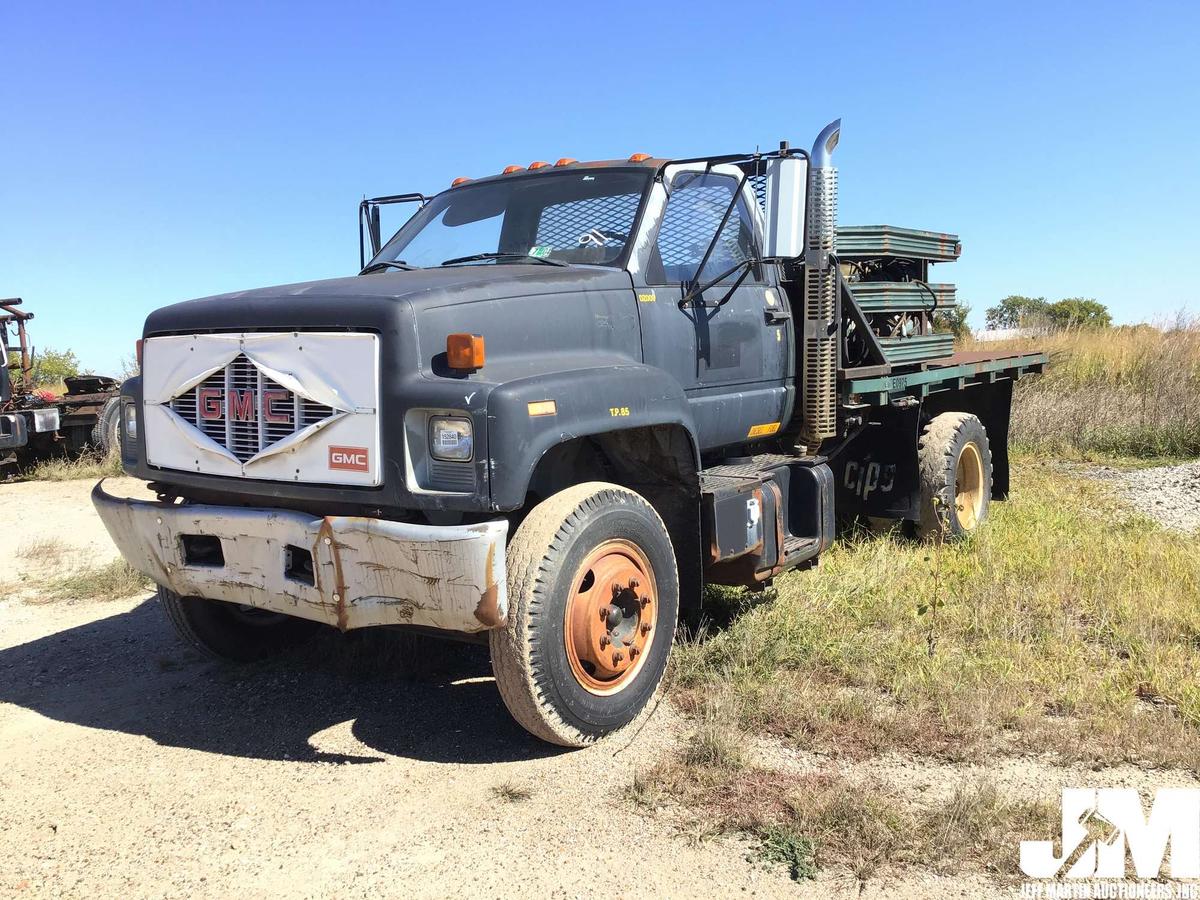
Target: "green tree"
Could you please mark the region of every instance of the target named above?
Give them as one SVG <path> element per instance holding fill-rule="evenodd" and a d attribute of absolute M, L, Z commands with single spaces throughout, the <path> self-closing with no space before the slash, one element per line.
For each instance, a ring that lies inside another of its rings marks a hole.
<path fill-rule="evenodd" d="M 1057 328 L 1106 328 L 1111 326 L 1111 315 L 1104 305 L 1091 298 L 1066 298 L 1047 306 L 1046 314 L 1053 326 Z"/>
<path fill-rule="evenodd" d="M 56 387 L 67 377 L 77 375 L 80 371 L 80 362 L 72 350 L 58 351 L 49 348 L 37 351 L 33 361 L 32 379 L 34 387 Z"/>
<path fill-rule="evenodd" d="M 1017 295 L 1011 295 L 1001 300 L 999 304 L 986 310 L 985 314 L 987 327 L 991 329 L 1003 329 L 1025 327 L 1045 321 L 1050 304 L 1042 297 L 1034 298 Z"/>
<path fill-rule="evenodd" d="M 972 307 L 966 304 L 959 304 L 948 308 L 937 310 L 934 315 L 934 325 L 935 331 L 944 333 L 948 332 L 953 334 L 956 340 L 961 340 L 971 335 L 971 329 L 967 320 Z"/>
<path fill-rule="evenodd" d="M 136 353 L 130 353 L 120 359 L 120 371 L 115 377 L 122 382 L 140 374 L 140 368 L 137 358 Z"/>

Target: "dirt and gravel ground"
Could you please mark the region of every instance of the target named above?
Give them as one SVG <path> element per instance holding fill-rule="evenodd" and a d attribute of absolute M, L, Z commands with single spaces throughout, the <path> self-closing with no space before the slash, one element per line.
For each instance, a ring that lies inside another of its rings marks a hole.
<path fill-rule="evenodd" d="M 668 811 L 643 812 L 625 796 L 635 774 L 675 748 L 689 725 L 664 702 L 640 731 L 580 752 L 562 752 L 530 738 L 510 720 L 496 692 L 483 649 L 446 645 L 448 661 L 434 676 L 409 681 L 370 661 L 379 644 L 331 636 L 301 657 L 235 669 L 201 659 L 178 643 L 148 594 L 107 602 L 38 602 L 37 583 L 60 569 L 101 564 L 116 556 L 88 501 L 89 482 L 0 485 L 0 509 L 22 526 L 0 530 L 0 556 L 9 585 L 0 588 L 0 896 L 474 896 L 631 897 L 635 896 L 962 897 L 1011 893 L 1015 886 L 983 878 L 894 873 L 861 885 L 849 874 L 824 874 L 814 882 L 793 883 L 783 868 L 758 862 L 752 844 L 732 837 L 702 837 Z M 891 755 L 849 765 L 765 744 L 756 753 L 777 769 L 800 772 L 830 766 L 895 785 L 897 792 L 938 794 L 984 770 Z M 1025 758 L 1000 761 L 985 773 L 1014 793 L 1054 800 L 1062 786 L 1096 784 L 1096 773 Z M 1104 772 L 1104 784 L 1151 788 L 1170 782 L 1195 784 L 1193 777 L 1125 768 Z M 119 478 L 108 487 L 138 493 L 139 483 Z"/>
<path fill-rule="evenodd" d="M 1200 530 L 1200 461 L 1177 465 L 1138 469 L 1122 469 L 1106 466 L 1090 468 L 1088 474 L 1111 483 L 1116 493 L 1128 501 L 1144 514 L 1168 528 L 1189 532 Z"/>

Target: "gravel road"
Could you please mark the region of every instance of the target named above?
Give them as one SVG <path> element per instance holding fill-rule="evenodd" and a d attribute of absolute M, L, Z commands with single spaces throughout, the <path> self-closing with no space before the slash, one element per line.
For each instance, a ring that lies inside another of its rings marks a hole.
<path fill-rule="evenodd" d="M 1168 528 L 1188 532 L 1200 530 L 1200 460 L 1186 464 L 1139 469 L 1119 469 L 1103 466 L 1086 469 L 1087 473 L 1110 483 L 1116 493 L 1144 514 Z"/>

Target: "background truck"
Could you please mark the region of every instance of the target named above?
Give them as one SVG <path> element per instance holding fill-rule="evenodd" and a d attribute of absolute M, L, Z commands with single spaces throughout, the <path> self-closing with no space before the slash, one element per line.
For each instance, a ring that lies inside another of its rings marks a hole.
<path fill-rule="evenodd" d="M 381 197 L 360 206 L 360 275 L 217 296 L 158 309 L 145 322 L 141 375 L 121 388 L 122 456 L 127 472 L 155 484 L 158 502 L 115 498 L 96 485 L 93 502 L 126 560 L 158 583 L 161 602 L 180 634 L 205 652 L 233 659 L 254 659 L 304 640 L 323 623 L 341 630 L 384 625 L 488 641 L 499 692 L 516 719 L 533 734 L 560 745 L 582 746 L 628 724 L 646 707 L 663 675 L 678 617 L 698 613 L 704 582 L 760 587 L 785 570 L 814 564 L 842 521 L 859 516 L 902 520 L 920 535 L 958 536 L 978 527 L 1009 486 L 1007 438 L 1012 384 L 1045 364 L 1043 355 L 958 354 L 934 321 L 955 302 L 953 286 L 928 282 L 929 267 L 959 256 L 955 236 L 886 226 L 837 228 L 836 121 L 821 132 L 810 153 L 781 145 L 779 151 L 669 160 L 638 153 L 622 161 L 535 163 L 476 180 L 459 178 L 442 194 Z M 406 201 L 419 208 L 387 243 L 381 242 L 380 209 Z"/>
<path fill-rule="evenodd" d="M 34 352 L 30 343 L 26 323 L 34 318 L 34 314 L 22 309 L 22 298 L 0 299 L 0 349 L 5 363 L 0 368 L 0 472 L 18 469 L 38 460 L 61 454 L 75 457 L 90 447 L 105 455 L 116 447 L 119 407 L 117 379 L 89 374 L 64 378 L 65 391 L 62 395 L 36 390 L 32 379 Z M 14 384 L 13 373 L 19 375 Z"/>

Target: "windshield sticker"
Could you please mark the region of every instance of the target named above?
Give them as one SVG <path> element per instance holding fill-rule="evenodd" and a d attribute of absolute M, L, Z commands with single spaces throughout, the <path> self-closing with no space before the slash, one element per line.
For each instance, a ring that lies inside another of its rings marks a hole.
<path fill-rule="evenodd" d="M 539 245 L 531 248 L 528 255 L 535 258 L 545 258 L 549 256 L 553 249 L 551 246 Z"/>

